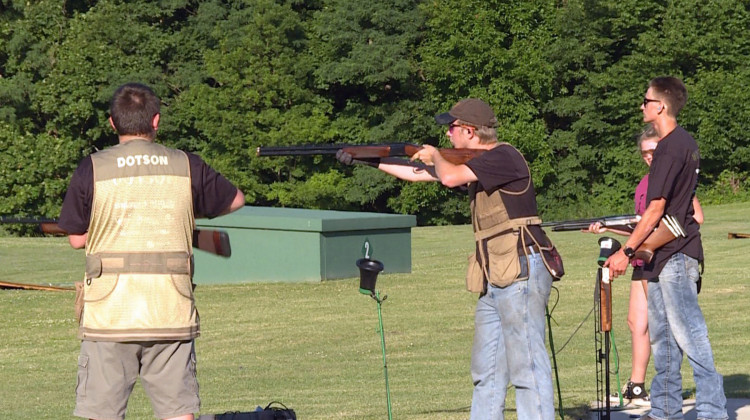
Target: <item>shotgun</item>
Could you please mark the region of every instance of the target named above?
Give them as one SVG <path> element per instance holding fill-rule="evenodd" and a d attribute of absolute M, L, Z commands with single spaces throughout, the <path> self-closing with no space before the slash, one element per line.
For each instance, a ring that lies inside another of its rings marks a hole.
<path fill-rule="evenodd" d="M 632 233 L 641 218 L 641 215 L 619 215 L 615 216 L 607 216 L 594 218 L 563 221 L 551 222 L 545 222 L 540 225 L 543 227 L 550 227 L 552 231 L 563 231 L 586 230 L 593 223 L 598 222 L 604 227 L 610 227 L 619 230 Z"/>
<path fill-rule="evenodd" d="M 657 226 L 641 244 L 636 250 L 634 258 L 641 259 L 647 263 L 651 262 L 655 251 L 678 237 L 686 237 L 687 233 L 676 218 L 670 215 L 664 215 Z"/>
<path fill-rule="evenodd" d="M 411 157 L 421 149 L 420 145 L 404 143 L 393 143 L 389 144 L 365 145 L 339 144 L 318 144 L 295 146 L 265 147 L 261 146 L 256 149 L 256 156 L 295 156 L 336 154 L 339 149 L 350 154 L 356 159 L 367 159 L 393 157 Z M 438 150 L 444 159 L 456 165 L 463 164 L 488 150 L 482 149 L 466 149 L 442 148 Z"/>
<path fill-rule="evenodd" d="M 193 231 L 193 247 L 215 255 L 227 258 L 231 257 L 231 246 L 228 233 L 220 230 L 213 230 L 197 229 Z M 68 233 L 59 227 L 57 220 L 53 219 L 35 218 L 22 218 L 0 217 L 0 223 L 5 224 L 36 224 L 42 233 L 52 235 L 62 236 Z"/>

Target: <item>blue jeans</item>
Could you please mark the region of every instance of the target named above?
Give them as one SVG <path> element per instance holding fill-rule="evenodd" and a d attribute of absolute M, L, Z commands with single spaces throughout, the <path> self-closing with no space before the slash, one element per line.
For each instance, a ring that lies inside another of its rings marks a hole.
<path fill-rule="evenodd" d="M 529 254 L 529 280 L 518 281 L 504 288 L 488 285 L 488 292 L 478 300 L 475 316 L 475 333 L 472 354 L 471 368 L 474 385 L 471 413 L 471 420 L 490 420 L 503 419 L 507 387 L 510 382 L 516 387 L 516 407 L 519 420 L 553 420 L 555 415 L 550 362 L 545 345 L 546 306 L 550 294 L 552 278 L 543 263 L 539 254 Z M 526 259 L 521 257 L 522 265 L 526 266 Z"/>
<path fill-rule="evenodd" d="M 656 372 L 651 385 L 651 408 L 650 416 L 656 419 L 682 419 L 682 380 L 680 369 L 684 352 L 693 369 L 696 388 L 696 411 L 698 419 L 727 419 L 726 402 L 723 385 L 723 378 L 716 370 L 706 324 L 697 299 L 697 281 L 699 277 L 699 264 L 697 260 L 679 252 L 671 257 L 659 276 L 659 281 L 648 283 L 648 320 L 654 365 Z"/>

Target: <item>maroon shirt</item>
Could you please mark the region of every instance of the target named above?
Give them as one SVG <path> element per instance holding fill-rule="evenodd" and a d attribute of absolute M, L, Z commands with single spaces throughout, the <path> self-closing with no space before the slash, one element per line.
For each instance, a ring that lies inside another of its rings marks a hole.
<path fill-rule="evenodd" d="M 237 188 L 221 175 L 210 167 L 197 155 L 186 152 L 190 165 L 191 185 L 195 218 L 212 218 L 218 216 L 230 206 L 236 195 Z M 64 199 L 58 225 L 67 232 L 73 234 L 82 234 L 88 231 L 92 210 L 94 187 L 93 166 L 91 156 L 86 156 L 80 163 L 72 177 Z"/>
<path fill-rule="evenodd" d="M 649 176 L 647 173 L 641 180 L 636 188 L 634 198 L 635 214 L 639 215 L 643 215 L 646 209 L 648 204 L 647 198 L 648 182 Z"/>

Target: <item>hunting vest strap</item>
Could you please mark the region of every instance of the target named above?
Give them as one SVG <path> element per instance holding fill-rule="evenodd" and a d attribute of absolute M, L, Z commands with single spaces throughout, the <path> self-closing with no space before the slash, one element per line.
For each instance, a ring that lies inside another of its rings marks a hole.
<path fill-rule="evenodd" d="M 519 218 L 513 219 L 509 219 L 505 222 L 485 229 L 475 231 L 475 237 L 476 241 L 481 241 L 501 234 L 508 233 L 511 231 L 516 231 L 523 226 L 541 224 L 542 222 L 541 218 L 537 216 L 532 216 L 530 217 Z"/>
<path fill-rule="evenodd" d="M 185 252 L 166 252 L 164 253 L 99 253 L 86 256 L 86 274 L 88 279 L 99 278 L 102 274 L 131 273 L 170 274 L 178 274 L 191 275 L 191 258 L 189 254 Z"/>

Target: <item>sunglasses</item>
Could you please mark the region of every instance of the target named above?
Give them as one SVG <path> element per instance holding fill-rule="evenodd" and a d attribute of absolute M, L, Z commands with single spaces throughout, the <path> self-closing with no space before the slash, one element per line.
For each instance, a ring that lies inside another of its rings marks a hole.
<path fill-rule="evenodd" d="M 645 108 L 647 106 L 649 102 L 661 102 L 660 100 L 656 99 L 652 99 L 646 98 L 644 97 L 642 104 Z"/>
<path fill-rule="evenodd" d="M 454 128 L 458 127 L 471 129 L 475 129 L 477 128 L 472 126 L 460 124 L 450 124 L 448 130 L 452 135 L 453 133 Z"/>

